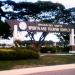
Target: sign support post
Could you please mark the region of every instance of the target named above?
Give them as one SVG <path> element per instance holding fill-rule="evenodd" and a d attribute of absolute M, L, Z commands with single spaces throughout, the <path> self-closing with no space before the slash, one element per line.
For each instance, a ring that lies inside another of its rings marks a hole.
<path fill-rule="evenodd" d="M 14 42 L 17 38 L 18 29 L 17 25 L 14 25 L 13 37 Z"/>
<path fill-rule="evenodd" d="M 17 39 L 18 29 L 17 25 L 14 25 L 13 36 L 13 42 L 14 44 Z"/>
<path fill-rule="evenodd" d="M 74 40 L 74 29 L 71 29 L 70 38 L 70 49 L 69 53 L 75 53 L 75 49 Z"/>

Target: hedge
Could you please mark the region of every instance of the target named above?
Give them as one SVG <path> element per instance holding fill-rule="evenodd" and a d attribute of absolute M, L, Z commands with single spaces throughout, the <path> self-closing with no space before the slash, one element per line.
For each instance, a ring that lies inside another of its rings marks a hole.
<path fill-rule="evenodd" d="M 31 51 L 33 50 L 21 49 L 17 49 L 19 50 L 14 49 L 11 51 L 0 51 L 0 59 L 3 60 L 13 60 L 26 59 L 35 59 L 39 58 L 39 53 L 37 52 Z"/>
<path fill-rule="evenodd" d="M 40 52 L 43 53 L 49 53 L 47 52 L 54 53 L 60 53 L 65 52 L 69 52 L 69 47 L 61 47 L 55 46 L 57 47 L 44 47 L 40 49 Z"/>
<path fill-rule="evenodd" d="M 55 48 L 51 47 L 44 47 L 40 49 L 41 54 L 42 53 L 46 53 L 50 52 L 51 53 L 55 53 Z"/>

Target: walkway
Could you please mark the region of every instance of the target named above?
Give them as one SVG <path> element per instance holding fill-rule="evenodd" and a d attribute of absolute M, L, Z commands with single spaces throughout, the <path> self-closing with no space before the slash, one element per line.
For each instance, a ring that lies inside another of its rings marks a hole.
<path fill-rule="evenodd" d="M 48 53 L 41 53 L 40 56 L 52 55 L 60 55 L 58 56 L 63 55 L 75 55 L 75 52 L 74 54 L 72 53 L 73 54 L 69 53 L 64 53 L 58 54 L 54 54 L 50 53 L 52 54 Z"/>
<path fill-rule="evenodd" d="M 24 69 L 5 70 L 5 71 L 0 71 L 0 75 L 75 75 L 75 64 L 66 64 L 66 65 L 44 66 L 44 67 L 35 67 L 35 68 L 24 68 Z M 66 73 L 66 74 L 63 74 Z M 60 73 L 59 72 L 60 72 Z M 54 73 L 54 74 L 53 74 Z M 59 73 L 59 74 L 58 74 Z"/>

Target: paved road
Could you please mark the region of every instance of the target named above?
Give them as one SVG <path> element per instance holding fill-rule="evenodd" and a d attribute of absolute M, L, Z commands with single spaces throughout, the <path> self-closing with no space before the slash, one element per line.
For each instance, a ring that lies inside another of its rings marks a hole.
<path fill-rule="evenodd" d="M 28 74 L 24 74 L 27 75 L 75 75 L 75 69 L 68 69 L 70 70 L 65 70 L 53 71 L 49 71 L 36 73 Z"/>

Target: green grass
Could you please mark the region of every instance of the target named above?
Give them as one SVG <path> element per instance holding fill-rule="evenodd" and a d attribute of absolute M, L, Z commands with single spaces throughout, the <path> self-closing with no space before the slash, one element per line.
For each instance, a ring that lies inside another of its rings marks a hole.
<path fill-rule="evenodd" d="M 0 60 L 0 70 L 5 70 L 17 68 L 25 68 L 32 67 L 45 66 L 56 65 L 60 64 L 64 64 L 75 63 L 75 55 L 71 55 L 65 56 L 66 55 L 63 56 L 59 55 L 61 56 L 53 55 L 54 56 L 50 55 L 51 56 L 47 55 L 49 56 L 45 56 L 38 58 L 40 59 L 34 59 L 20 60 L 11 60 L 13 61 L 9 60 L 11 61 L 5 60 Z"/>

